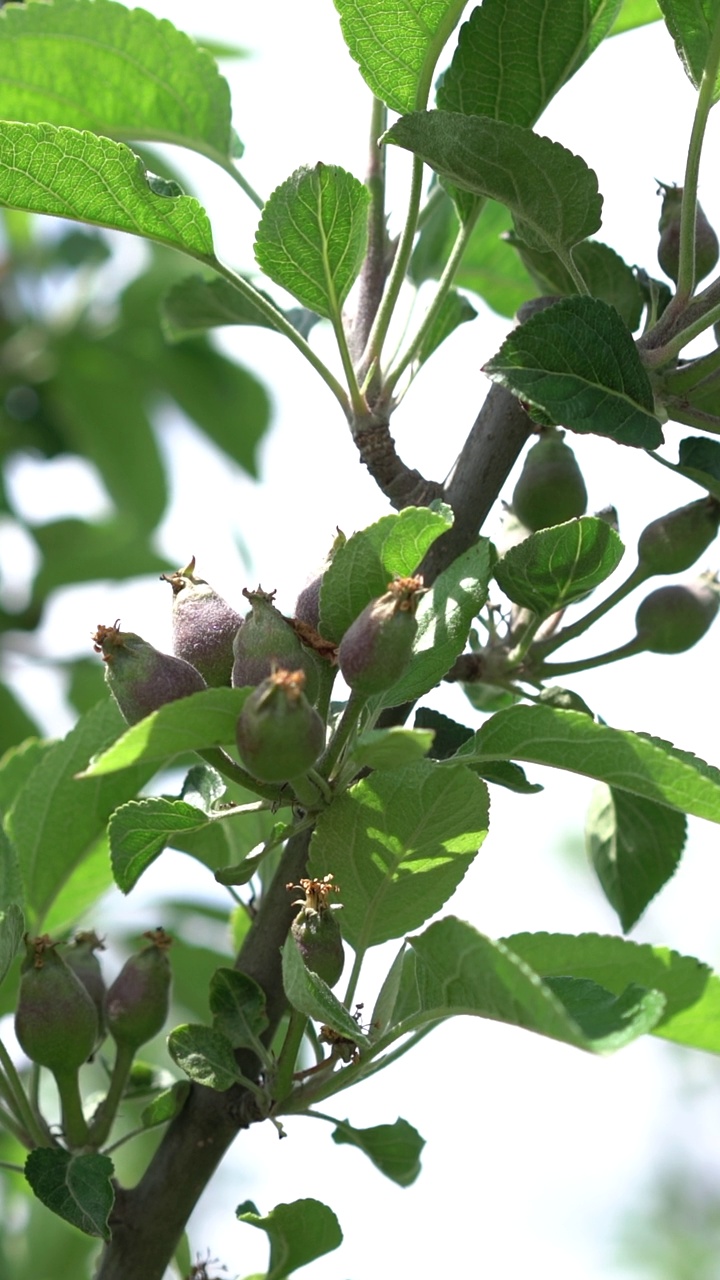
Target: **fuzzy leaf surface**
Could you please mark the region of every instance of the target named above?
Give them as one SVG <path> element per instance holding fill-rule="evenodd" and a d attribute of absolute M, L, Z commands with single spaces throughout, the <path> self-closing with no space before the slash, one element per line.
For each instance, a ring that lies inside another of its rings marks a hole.
<path fill-rule="evenodd" d="M 111 817 L 108 830 L 114 879 L 119 889 L 126 894 L 135 886 L 143 873 L 167 846 L 172 844 L 175 834 L 193 832 L 208 825 L 207 814 L 182 800 L 170 800 L 161 797 L 129 802 L 119 807 Z"/>
<path fill-rule="evenodd" d="M 578 773 L 684 813 L 720 822 L 720 770 L 660 739 L 614 728 L 595 722 L 584 713 L 548 707 L 518 705 L 493 715 L 462 750 L 462 758 L 479 763 L 493 759 L 517 759 Z"/>
<path fill-rule="evenodd" d="M 561 253 L 599 229 L 602 203 L 596 176 L 581 158 L 551 140 L 522 127 L 480 116 L 468 116 L 455 112 L 414 112 L 400 119 L 386 133 L 383 140 L 411 151 L 431 166 L 444 179 L 477 196 L 488 196 L 506 205 L 512 212 L 518 234 L 529 244 L 545 246 Z"/>
<path fill-rule="evenodd" d="M 684 0 L 657 0 L 686 72 L 694 87 L 699 89 L 710 51 L 718 19 L 718 8 L 716 0 L 693 0 L 692 4 Z M 720 75 L 715 82 L 713 93 L 713 103 L 720 97 Z"/>
<path fill-rule="evenodd" d="M 149 780 L 156 768 L 146 762 L 134 761 L 122 776 L 85 779 L 77 776 L 91 755 L 102 750 L 115 740 L 125 723 L 114 701 L 107 699 L 83 716 L 67 736 L 44 754 L 24 785 L 7 820 L 8 833 L 16 848 L 27 892 L 27 901 L 37 923 L 46 913 L 75 868 L 89 855 L 104 829 L 110 814 Z"/>
<path fill-rule="evenodd" d="M 339 1122 L 332 1136 L 335 1143 L 339 1145 L 347 1144 L 355 1146 L 365 1153 L 375 1166 L 386 1176 L 402 1187 L 412 1185 L 421 1171 L 420 1157 L 425 1141 L 414 1127 L 399 1117 L 394 1124 L 386 1124 L 360 1129 L 353 1127 L 347 1120 Z"/>
<path fill-rule="evenodd" d="M 339 12 L 344 39 L 364 78 L 374 94 L 396 112 L 402 113 L 424 103 L 438 56 L 460 18 L 465 5 L 463 0 L 415 0 L 410 4 L 390 5 L 382 0 L 334 0 Z"/>
<path fill-rule="evenodd" d="M 249 976 L 235 969 L 220 967 L 214 974 L 210 984 L 209 1003 L 213 1018 L 213 1027 L 228 1039 L 234 1049 L 242 1047 L 253 1047 L 257 1039 L 269 1025 L 266 1008 L 266 997 L 261 987 Z"/>
<path fill-rule="evenodd" d="M 211 265 L 214 261 L 212 234 L 207 214 L 195 198 L 182 195 L 157 195 L 140 159 L 123 144 L 85 132 L 44 123 L 28 124 L 3 121 L 0 125 L 0 205 L 36 213 L 50 214 L 137 235 L 181 251 Z"/>
<path fill-rule="evenodd" d="M 651 900 L 675 872 L 682 854 L 687 834 L 687 822 L 684 814 L 672 811 L 649 800 L 601 785 L 593 795 L 586 823 L 586 843 L 589 855 L 607 898 L 618 914 L 623 930 L 627 933 L 638 920 Z"/>
<path fill-rule="evenodd" d="M 417 927 L 444 905 L 462 879 L 484 839 L 488 825 L 488 797 L 486 785 L 465 767 L 457 764 L 440 765 L 424 761 L 407 768 L 375 774 L 357 783 L 320 815 L 310 847 L 309 875 L 322 876 L 330 869 L 341 888 L 343 908 L 341 924 L 343 935 L 356 950 L 364 950 Z"/>
<path fill-rule="evenodd" d="M 238 1220 L 267 1232 L 270 1244 L 269 1268 L 262 1280 L 284 1280 L 294 1271 L 339 1247 L 344 1237 L 337 1219 L 330 1207 L 315 1199 L 303 1199 L 288 1203 L 279 1204 L 262 1218 L 253 1206 L 240 1205 L 237 1211 Z"/>
<path fill-rule="evenodd" d="M 264 207 L 255 240 L 255 258 L 267 276 L 292 294 L 305 306 L 327 318 L 338 318 L 344 301 L 360 270 L 367 240 L 367 214 L 369 194 L 364 184 L 340 167 L 318 163 L 313 169 L 303 168 L 297 170 L 273 192 Z"/>
<path fill-rule="evenodd" d="M 385 706 L 395 706 L 422 696 L 438 683 L 463 651 L 472 621 L 485 603 L 492 564 L 492 547 L 487 539 L 481 538 L 447 567 L 437 578 L 428 592 L 421 598 L 416 615 L 418 624 L 410 664 L 406 672 L 392 688 L 381 696 Z"/>
<path fill-rule="evenodd" d="M 130 10 L 110 0 L 54 0 L 53 4 L 5 8 L 0 19 L 0 117 L 67 126 L 121 140 L 171 143 L 190 148 L 227 167 L 233 150 L 229 88 L 211 57 L 185 34 L 141 9 Z"/>
<path fill-rule="evenodd" d="M 507 1022 L 595 1053 L 612 1052 L 652 1029 L 662 1014 L 666 1002 L 660 992 L 626 984 L 616 999 L 609 998 L 596 980 L 582 993 L 576 987 L 566 998 L 543 980 L 532 966 L 512 949 L 512 940 L 492 941 L 467 924 L 450 916 L 430 926 L 422 935 L 409 938 L 408 975 L 401 987 L 394 1017 L 397 1021 L 396 1034 L 461 1013 Z"/>
<path fill-rule="evenodd" d="M 503 592 L 514 602 L 544 617 L 570 604 L 606 580 L 619 564 L 624 552 L 624 546 L 618 535 L 606 522 L 589 515 L 532 534 L 522 542 L 509 549 L 495 567 L 495 577 Z"/>
<path fill-rule="evenodd" d="M 84 770 L 83 777 L 98 777 L 127 769 L 137 764 L 153 765 L 155 769 L 179 754 L 218 745 L 232 744 L 235 740 L 235 725 L 242 706 L 249 693 L 247 689 L 213 688 L 165 705 L 137 724 L 129 728 L 106 750 L 97 755 Z"/>
<path fill-rule="evenodd" d="M 540 933 L 522 933 L 502 940 L 542 977 L 569 976 L 589 979 L 617 995 L 630 983 L 640 983 L 663 993 L 666 1000 L 665 1011 L 652 1033 L 687 1046 L 720 1053 L 720 977 L 694 957 L 681 955 L 666 948 L 635 943 L 619 937 L 593 934 L 571 935 Z"/>
<path fill-rule="evenodd" d="M 438 511 L 427 508 L 408 507 L 399 513 L 385 516 L 366 529 L 352 535 L 335 553 L 331 564 L 323 576 L 320 598 L 320 631 L 323 636 L 337 642 L 367 604 L 387 591 L 388 584 L 394 577 L 412 575 L 432 543 L 452 525 L 452 514 L 448 509 Z"/>
<path fill-rule="evenodd" d="M 289 934 L 283 948 L 282 963 L 283 986 L 288 1000 L 293 1007 L 311 1019 L 329 1025 L 332 1029 L 360 1046 L 368 1044 L 368 1040 L 356 1021 L 320 976 L 308 969 L 303 960 L 297 943 L 293 935 Z"/>
<path fill-rule="evenodd" d="M 36 1197 L 53 1212 L 86 1234 L 109 1241 L 111 1235 L 108 1219 L 114 1200 L 114 1192 L 112 1184 L 113 1164 L 109 1157 L 97 1154 L 74 1155 L 62 1149 L 39 1148 L 29 1153 L 25 1163 L 25 1176 Z"/>
<path fill-rule="evenodd" d="M 578 296 L 562 300 L 533 316 L 510 334 L 498 352 L 484 367 L 485 372 L 526 404 L 533 419 L 545 425 L 563 425 L 573 431 L 607 436 L 620 443 L 642 448 L 656 448 L 663 441 L 660 425 L 654 414 L 653 392 L 630 335 L 613 306 L 596 299 Z"/>
<path fill-rule="evenodd" d="M 184 1024 L 175 1028 L 168 1037 L 168 1050 L 174 1062 L 196 1083 L 223 1092 L 230 1088 L 238 1079 L 238 1070 L 231 1044 L 227 1037 L 215 1029 L 199 1024 Z"/>
<path fill-rule="evenodd" d="M 619 0 L 593 0 L 583 5 L 571 0 L 486 0 L 482 5 L 474 9 L 461 29 L 452 63 L 442 79 L 437 98 L 439 108 L 471 115 L 486 116 L 525 126 L 532 125 L 565 82 L 570 78 L 606 33 L 619 7 Z"/>

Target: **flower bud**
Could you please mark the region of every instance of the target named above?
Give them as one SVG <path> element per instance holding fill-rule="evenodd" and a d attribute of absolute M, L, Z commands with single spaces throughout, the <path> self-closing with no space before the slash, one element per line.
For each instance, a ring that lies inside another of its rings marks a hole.
<path fill-rule="evenodd" d="M 651 522 L 641 533 L 638 544 L 638 560 L 649 576 L 679 573 L 690 568 L 716 537 L 720 520 L 720 501 L 709 495 L 704 498 L 677 509 Z"/>
<path fill-rule="evenodd" d="M 106 1035 L 104 1006 L 106 987 L 98 958 L 95 952 L 104 949 L 104 944 L 93 930 L 78 933 L 64 954 L 65 963 L 79 979 L 94 1003 L 98 1020 L 98 1038 L 95 1048 L 102 1042 Z"/>
<path fill-rule="evenodd" d="M 168 1015 L 171 974 L 167 951 L 173 940 L 159 927 L 142 935 L 150 940 L 148 946 L 129 958 L 107 992 L 105 1006 L 108 1031 L 117 1044 L 136 1049 L 154 1037 L 162 1028 Z"/>
<path fill-rule="evenodd" d="M 292 922 L 291 931 L 297 943 L 306 968 L 317 974 L 332 988 L 339 980 L 344 966 L 344 952 L 342 938 L 335 913 L 340 905 L 331 905 L 326 901 L 330 892 L 338 892 L 340 888 L 332 883 L 333 875 L 327 875 L 322 881 L 314 879 L 302 879 L 298 885 L 288 884 L 287 889 L 300 888 L 305 896 L 293 905 L 300 905 L 300 910 Z"/>
<path fill-rule="evenodd" d="M 416 611 L 418 602 L 424 590 L 421 576 L 400 578 L 388 584 L 387 593 L 369 603 L 344 634 L 338 652 L 338 663 L 344 679 L 351 689 L 365 696 L 372 696 L 390 689 L 404 673 L 410 662 L 417 629 Z"/>
<path fill-rule="evenodd" d="M 207 687 L 202 675 L 189 663 L 181 659 L 162 653 L 135 633 L 122 633 L 117 622 L 114 626 L 99 625 L 93 638 L 95 650 L 103 654 L 106 681 L 127 723 L 133 725 L 165 704 L 203 690 Z"/>
<path fill-rule="evenodd" d="M 657 254 L 659 263 L 664 273 L 676 283 L 678 279 L 680 248 L 680 229 L 683 188 L 660 183 L 660 189 L 664 194 L 659 224 L 660 238 Z M 696 206 L 695 233 L 695 284 L 699 282 L 713 270 L 718 261 L 719 251 L 718 238 L 698 202 Z"/>
<path fill-rule="evenodd" d="M 707 574 L 691 585 L 668 585 L 651 592 L 639 605 L 635 619 L 638 638 L 643 641 L 644 648 L 649 652 L 672 654 L 688 650 L 698 642 L 710 627 L 720 607 L 720 585 L 712 575 Z"/>
<path fill-rule="evenodd" d="M 18 1001 L 15 1016 L 15 1031 L 20 1046 L 31 1061 L 62 1075 L 76 1070 L 93 1054 L 98 1032 L 98 1019 L 94 1003 L 81 981 L 72 971 L 55 949 L 56 944 L 46 935 L 31 940 L 26 934 L 26 956 L 22 966 Z"/>
<path fill-rule="evenodd" d="M 525 527 L 533 532 L 560 524 L 584 514 L 587 507 L 587 493 L 583 477 L 573 451 L 563 440 L 562 433 L 549 429 L 542 432 L 540 439 L 528 452 L 523 468 L 512 495 L 512 510 Z"/>
<path fill-rule="evenodd" d="M 307 681 L 307 694 L 312 702 L 317 691 L 317 673 L 312 655 L 304 647 L 290 624 L 273 604 L 275 592 L 265 593 L 259 586 L 256 591 L 243 590 L 243 594 L 251 602 L 251 611 L 246 617 L 234 640 L 234 662 L 232 672 L 232 687 L 257 686 L 279 668 L 289 671 L 304 670 Z"/>
<path fill-rule="evenodd" d="M 195 561 L 194 556 L 188 566 L 173 573 L 160 576 L 172 586 L 173 651 L 176 656 L 192 664 L 202 675 L 208 686 L 216 687 L 230 684 L 233 664 L 233 643 L 235 635 L 243 621 L 240 615 L 204 580 L 195 575 Z"/>
<path fill-rule="evenodd" d="M 237 746 L 242 763 L 254 777 L 267 782 L 284 782 L 304 774 L 315 764 L 325 745 L 325 726 L 319 714 L 304 695 L 305 676 L 303 670 L 293 671 L 279 669 L 263 681 L 248 697 L 239 716 L 236 729 Z"/>

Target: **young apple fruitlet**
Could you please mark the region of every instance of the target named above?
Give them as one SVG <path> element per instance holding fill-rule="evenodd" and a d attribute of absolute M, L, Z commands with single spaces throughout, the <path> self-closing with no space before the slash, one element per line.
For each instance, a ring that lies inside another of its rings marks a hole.
<path fill-rule="evenodd" d="M 195 557 L 187 566 L 171 574 L 163 574 L 160 578 L 171 585 L 173 594 L 172 601 L 173 645 L 174 655 L 192 664 L 211 687 L 230 685 L 233 665 L 233 641 L 243 619 L 206 581 L 195 574 Z"/>

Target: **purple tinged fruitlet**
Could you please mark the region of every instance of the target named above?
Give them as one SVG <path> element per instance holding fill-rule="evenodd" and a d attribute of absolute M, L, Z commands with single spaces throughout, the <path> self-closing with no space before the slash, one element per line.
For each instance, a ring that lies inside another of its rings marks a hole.
<path fill-rule="evenodd" d="M 99 625 L 93 638 L 95 650 L 103 655 L 106 682 L 128 724 L 133 725 L 163 705 L 206 689 L 206 682 L 194 666 L 182 659 L 162 653 L 135 633 L 122 632 L 117 622 L 112 626 Z"/>
<path fill-rule="evenodd" d="M 160 1032 L 168 1016 L 171 977 L 168 950 L 172 940 L 162 928 L 144 933 L 150 944 L 129 958 L 106 993 L 105 1010 L 108 1031 L 117 1044 L 136 1050 Z"/>
<path fill-rule="evenodd" d="M 83 984 L 55 949 L 57 945 L 46 935 L 31 939 L 25 935 L 26 953 L 22 966 L 18 1001 L 15 1014 L 15 1032 L 20 1046 L 31 1061 L 61 1075 L 76 1070 L 90 1058 L 95 1048 L 98 1034 L 98 1018 L 94 1002 Z"/>
<path fill-rule="evenodd" d="M 258 780 L 273 783 L 282 783 L 301 776 L 314 765 L 325 747 L 325 726 L 321 717 L 304 695 L 305 675 L 302 670 L 290 671 L 279 669 L 259 684 L 245 702 L 237 722 L 236 736 L 239 755 L 246 769 Z"/>
<path fill-rule="evenodd" d="M 403 675 L 409 664 L 417 631 L 416 611 L 418 602 L 424 591 L 422 576 L 398 578 L 389 584 L 386 593 L 369 603 L 344 634 L 338 652 L 338 663 L 344 679 L 352 690 L 369 697 L 387 691 Z"/>
<path fill-rule="evenodd" d="M 664 273 L 676 283 L 678 279 L 680 250 L 680 234 L 683 188 L 660 183 L 659 188 L 663 193 L 663 201 L 658 227 L 660 238 L 657 254 L 659 263 Z M 720 250 L 717 236 L 698 202 L 696 206 L 695 233 L 695 280 L 696 284 L 708 275 L 717 264 Z"/>
<path fill-rule="evenodd" d="M 175 656 L 192 664 L 202 675 L 208 686 L 215 687 L 230 685 L 233 665 L 233 641 L 243 619 L 206 581 L 195 574 L 195 557 L 187 566 L 171 574 L 162 574 L 160 579 L 170 583 L 173 593 L 172 605 L 173 647 Z"/>
<path fill-rule="evenodd" d="M 294 618 L 296 622 L 301 622 L 315 631 L 319 631 L 320 613 L 320 593 L 324 576 L 331 564 L 338 549 L 345 545 L 347 540 L 344 534 L 338 529 L 330 551 L 318 572 L 308 581 L 299 594 L 295 605 Z"/>
<path fill-rule="evenodd" d="M 720 585 L 714 575 L 704 574 L 694 583 L 687 585 L 676 584 L 664 586 L 650 593 L 639 605 L 635 619 L 637 636 L 646 651 L 667 654 L 684 652 L 694 646 L 706 633 L 716 616 L 720 605 Z"/>
<path fill-rule="evenodd" d="M 313 656 L 302 644 L 291 625 L 273 604 L 275 592 L 264 592 L 259 586 L 255 591 L 243 590 L 243 595 L 250 601 L 251 610 L 236 634 L 233 647 L 234 661 L 232 672 L 232 685 L 237 688 L 257 686 L 277 669 L 289 671 L 301 669 L 305 672 L 307 695 L 312 701 L 317 693 L 318 677 Z"/>
<path fill-rule="evenodd" d="M 312 879 L 301 879 L 298 885 L 288 884 L 287 889 L 300 889 L 305 895 L 294 904 L 301 906 L 291 925 L 291 932 L 296 941 L 306 968 L 315 973 L 330 987 L 336 985 L 343 971 L 345 958 L 342 938 L 336 915 L 339 905 L 331 905 L 327 900 L 331 892 L 339 892 L 339 887 L 332 883 L 333 875 L 327 875 L 322 880 Z"/>
<path fill-rule="evenodd" d="M 671 574 L 681 572 L 691 567 L 717 536 L 720 519 L 720 503 L 713 496 L 709 496 L 672 511 L 650 523 L 641 533 L 638 543 L 638 560 L 649 576 Z"/>

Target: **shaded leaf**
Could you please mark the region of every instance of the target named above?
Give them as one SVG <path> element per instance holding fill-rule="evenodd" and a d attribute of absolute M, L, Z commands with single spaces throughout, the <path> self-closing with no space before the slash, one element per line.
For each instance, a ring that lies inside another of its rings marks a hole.
<path fill-rule="evenodd" d="M 155 193 L 142 163 L 126 146 L 93 134 L 47 124 L 27 124 L 4 121 L 0 126 L 0 205 L 77 220 L 146 237 L 211 264 L 214 260 L 212 234 L 206 213 L 194 198 L 182 195 L 170 198 Z"/>
<path fill-rule="evenodd" d="M 425 760 L 407 768 L 372 775 L 353 786 L 320 815 L 310 846 L 309 875 L 322 877 L 330 868 L 342 892 L 342 933 L 355 950 L 361 951 L 416 928 L 445 903 L 462 879 L 484 839 L 488 823 L 488 788 L 469 770 L 458 764 L 438 765 Z"/>
<path fill-rule="evenodd" d="M 181 1080 L 156 1095 L 143 1109 L 140 1116 L 140 1121 L 143 1127 L 147 1129 L 170 1121 L 181 1111 L 190 1092 L 190 1081 Z"/>
<path fill-rule="evenodd" d="M 442 49 L 460 18 L 464 7 L 464 0 L 413 0 L 412 5 L 390 6 L 384 4 L 368 5 L 361 0 L 335 0 L 340 15 L 343 35 L 352 56 L 359 64 L 362 75 L 375 95 L 383 100 L 392 110 L 402 113 L 424 103 L 434 66 Z"/>
<path fill-rule="evenodd" d="M 433 739 L 430 755 L 435 759 L 443 759 L 454 755 L 457 750 L 466 742 L 474 737 L 474 730 L 459 724 L 448 717 L 430 708 L 420 707 L 415 714 L 414 724 L 416 729 L 427 729 L 433 732 Z"/>
<path fill-rule="evenodd" d="M 341 168 L 318 163 L 313 169 L 301 168 L 274 191 L 264 206 L 255 241 L 255 257 L 265 274 L 292 294 L 305 306 L 327 318 L 339 318 L 342 305 L 362 265 L 367 239 L 367 214 L 370 194 L 363 183 Z"/>
<path fill-rule="evenodd" d="M 279 1204 L 264 1217 L 260 1216 L 251 1201 L 239 1206 L 236 1212 L 239 1221 L 266 1231 L 270 1242 L 269 1268 L 262 1280 L 285 1280 L 292 1272 L 339 1247 L 342 1242 L 342 1232 L 335 1214 L 323 1203 L 314 1199 L 302 1199 L 286 1204 Z"/>
<path fill-rule="evenodd" d="M 529 781 L 523 769 L 515 763 L 507 761 L 493 761 L 475 767 L 478 775 L 491 784 L 502 786 L 519 794 L 534 794 L 543 790 L 543 786 Z M 462 762 L 462 752 L 458 752 L 458 759 Z"/>
<path fill-rule="evenodd" d="M 425 1142 L 416 1129 L 403 1119 L 399 1117 L 394 1124 L 386 1124 L 360 1129 L 354 1127 L 347 1121 L 339 1121 L 332 1136 L 335 1143 L 339 1145 L 348 1144 L 356 1146 L 365 1153 L 376 1167 L 389 1178 L 401 1186 L 409 1186 L 415 1181 L 421 1170 L 420 1155 Z"/>
<path fill-rule="evenodd" d="M 238 1070 L 231 1043 L 225 1036 L 215 1029 L 197 1024 L 184 1024 L 175 1028 L 168 1037 L 168 1050 L 174 1062 L 196 1083 L 223 1092 L 230 1088 L 238 1079 Z"/>
<path fill-rule="evenodd" d="M 73 1155 L 65 1150 L 54 1148 L 37 1148 L 28 1155 L 24 1167 L 27 1180 L 36 1197 L 53 1212 L 87 1234 L 109 1241 L 111 1235 L 108 1219 L 114 1200 L 114 1192 L 112 1184 L 113 1163 L 107 1156 L 96 1154 Z"/>
<path fill-rule="evenodd" d="M 368 1041 L 360 1026 L 322 978 L 307 968 L 302 958 L 298 943 L 290 932 L 283 947 L 282 965 L 283 985 L 289 1003 L 305 1016 L 329 1026 L 340 1035 L 349 1039 L 359 1046 L 367 1045 Z"/>
<path fill-rule="evenodd" d="M 24 904 L 25 894 L 17 852 L 0 822 L 0 911 L 12 910 L 14 905 L 17 909 Z"/>
<path fill-rule="evenodd" d="M 417 362 L 419 366 L 430 358 L 432 354 L 457 327 L 474 319 L 478 313 L 469 301 L 455 289 L 451 289 L 446 295 L 441 307 L 425 336 L 417 354 Z"/>
<path fill-rule="evenodd" d="M 5 683 L 0 683 L 0 757 L 10 748 L 28 738 L 38 735 L 38 728 L 35 722 Z"/>
<path fill-rule="evenodd" d="M 588 852 L 606 896 L 618 914 L 623 930 L 628 932 L 640 917 L 651 900 L 675 872 L 684 848 L 687 831 L 686 816 L 646 799 L 601 785 L 594 793 L 586 823 L 586 841 Z"/>
<path fill-rule="evenodd" d="M 514 602 L 544 618 L 580 598 L 608 578 L 619 564 L 624 552 L 624 544 L 607 522 L 593 517 L 586 516 L 549 528 L 540 530 L 510 549 L 495 565 L 495 577 L 503 592 Z"/>
<path fill-rule="evenodd" d="M 664 439 L 655 415 L 652 389 L 632 339 L 614 307 L 599 300 L 578 296 L 560 301 L 533 316 L 510 334 L 496 355 L 483 367 L 486 373 L 522 400 L 535 420 L 545 425 L 562 425 L 580 433 L 595 433 L 635 447 L 656 448 Z"/>
<path fill-rule="evenodd" d="M 703 0 L 690 4 L 683 0 L 657 0 L 688 77 L 696 89 L 700 88 L 705 68 L 711 53 L 711 47 L 716 36 L 718 11 L 715 0 Z M 720 97 L 720 76 L 717 76 L 713 90 L 713 103 Z"/>
<path fill-rule="evenodd" d="M 251 299 L 234 287 L 228 280 L 216 276 L 209 278 L 197 275 L 188 277 L 172 286 L 162 301 L 162 316 L 164 332 L 171 340 L 178 341 L 209 328 L 231 325 L 254 325 L 274 330 L 275 326 L 262 310 L 252 304 Z M 296 309 L 285 314 L 305 338 L 320 318 L 315 312 Z M 265 293 L 261 295 L 276 305 Z"/>
<path fill-rule="evenodd" d="M 651 454 L 658 462 L 691 480 L 720 500 L 720 444 L 705 437 L 687 437 L 680 442 L 678 464 L 672 463 L 655 453 Z"/>
<path fill-rule="evenodd" d="M 43 556 L 43 561 L 33 583 L 33 603 L 40 604 L 58 587 L 101 579 L 119 581 L 148 574 L 158 574 L 167 568 L 167 559 L 156 554 L 148 544 L 147 534 L 122 516 L 108 520 L 93 522 L 72 518 L 53 521 L 33 529 L 33 536 Z"/>
<path fill-rule="evenodd" d="M 262 989 L 252 978 L 236 969 L 222 967 L 216 970 L 211 980 L 209 998 L 214 1028 L 227 1038 L 234 1049 L 245 1047 L 255 1047 L 256 1042 L 269 1025 L 266 1007 L 266 997 Z"/>
<path fill-rule="evenodd" d="M 4 8 L 0 25 L 0 117 L 82 128 L 120 140 L 142 139 L 188 147 L 227 167 L 232 151 L 230 91 L 211 58 L 185 34 L 141 9 L 130 10 L 107 0 L 54 0 L 54 4 Z"/>
<path fill-rule="evenodd" d="M 598 241 L 586 240 L 575 246 L 572 256 L 574 264 L 584 280 L 590 295 L 614 306 L 627 328 L 634 332 L 640 323 L 644 302 L 643 295 L 634 272 L 612 248 Z M 525 245 L 519 238 L 511 233 L 506 241 L 516 249 L 521 260 L 543 294 L 570 296 L 578 294 L 578 287 L 567 268 L 554 253 Z"/>
<path fill-rule="evenodd" d="M 78 923 L 113 883 L 107 836 L 103 833 L 71 872 L 56 894 L 47 912 L 43 917 L 43 929 L 52 936 L 57 936 L 66 932 Z"/>
<path fill-rule="evenodd" d="M 582 159 L 560 145 L 525 128 L 480 116 L 468 116 L 453 112 L 415 112 L 394 123 L 382 140 L 412 151 L 453 184 L 477 196 L 488 196 L 506 205 L 512 212 L 518 234 L 529 244 L 548 246 L 561 254 L 599 229 L 602 201 L 595 176 Z"/>

